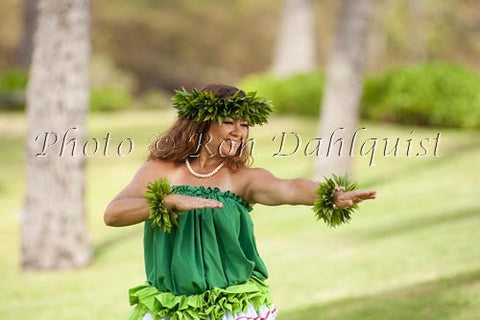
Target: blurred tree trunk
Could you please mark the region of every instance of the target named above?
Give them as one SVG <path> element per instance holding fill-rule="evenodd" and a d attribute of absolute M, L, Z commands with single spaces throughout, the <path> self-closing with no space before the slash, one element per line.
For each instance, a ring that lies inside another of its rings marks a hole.
<path fill-rule="evenodd" d="M 312 0 L 283 0 L 283 11 L 275 49 L 272 70 L 275 75 L 282 77 L 301 72 L 311 71 L 315 69 L 315 53 L 314 16 Z"/>
<path fill-rule="evenodd" d="M 362 81 L 365 55 L 366 51 L 366 41 L 369 22 L 372 9 L 372 0 L 343 0 L 340 7 L 333 51 L 330 56 L 327 68 L 326 85 L 322 103 L 321 116 L 317 132 L 322 139 L 321 151 L 315 165 L 315 178 L 319 179 L 324 175 L 328 175 L 332 173 L 341 174 L 351 171 L 351 156 L 349 156 L 351 139 L 355 131 L 359 114 L 359 107 L 362 89 Z"/>
<path fill-rule="evenodd" d="M 58 269 L 84 266 L 90 262 L 92 254 L 85 219 L 84 196 L 84 176 L 85 158 L 82 153 L 80 143 L 85 140 L 85 131 L 89 97 L 88 73 L 90 53 L 89 0 L 40 0 L 38 8 L 38 26 L 34 38 L 34 47 L 27 91 L 27 117 L 26 162 L 27 166 L 25 206 L 21 223 L 21 232 L 22 266 L 24 270 L 49 269 Z M 42 147 L 45 140 L 52 145 L 41 155 Z"/>
<path fill-rule="evenodd" d="M 367 40 L 367 54 L 365 62 L 367 71 L 378 71 L 382 69 L 382 62 L 385 59 L 387 46 L 387 22 L 392 0 L 373 0 L 374 6 L 371 15 L 372 15 Z"/>
<path fill-rule="evenodd" d="M 33 39 L 34 31 L 36 27 L 37 9 L 37 4 L 38 0 L 23 0 L 23 25 L 22 36 L 19 49 L 20 64 L 24 69 L 28 70 L 31 61 L 31 57 L 33 48 Z"/>
<path fill-rule="evenodd" d="M 427 60 L 427 35 L 424 0 L 409 0 L 410 24 L 409 22 L 411 39 L 410 44 L 411 48 L 410 52 L 411 56 L 411 61 L 416 63 L 423 62 Z"/>

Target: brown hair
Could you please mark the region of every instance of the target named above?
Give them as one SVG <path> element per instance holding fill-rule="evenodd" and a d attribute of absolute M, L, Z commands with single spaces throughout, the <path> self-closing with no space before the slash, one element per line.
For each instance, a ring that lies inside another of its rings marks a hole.
<path fill-rule="evenodd" d="M 199 151 L 199 145 L 204 143 L 209 129 L 212 121 L 204 121 L 198 122 L 184 118 L 177 118 L 176 122 L 166 131 L 156 138 L 150 145 L 149 150 L 148 160 L 159 159 L 170 162 L 182 163 L 189 157 L 196 155 Z M 244 166 L 250 166 L 253 162 L 247 141 L 244 141 L 240 147 L 238 153 L 234 156 L 225 158 L 225 165 L 234 172 Z M 243 91 L 235 87 L 222 84 L 210 84 L 199 90 L 202 92 L 212 92 L 216 98 L 228 98 L 239 90 L 241 96 L 246 94 Z"/>

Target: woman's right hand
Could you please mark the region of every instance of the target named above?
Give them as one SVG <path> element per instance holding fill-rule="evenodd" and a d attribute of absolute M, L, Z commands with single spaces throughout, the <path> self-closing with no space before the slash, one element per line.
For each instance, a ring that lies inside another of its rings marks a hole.
<path fill-rule="evenodd" d="M 178 194 L 172 193 L 164 197 L 166 207 L 169 211 L 174 212 L 173 217 L 178 219 L 178 214 L 181 214 L 183 212 L 196 209 L 207 208 L 223 208 L 223 203 L 212 199 L 208 199 L 200 197 L 189 196 Z"/>

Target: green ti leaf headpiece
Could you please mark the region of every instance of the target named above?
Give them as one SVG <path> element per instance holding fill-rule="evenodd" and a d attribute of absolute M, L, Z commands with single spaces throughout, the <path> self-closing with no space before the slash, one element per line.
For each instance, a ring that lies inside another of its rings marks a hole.
<path fill-rule="evenodd" d="M 244 96 L 238 91 L 228 98 L 216 98 L 212 92 L 200 92 L 195 88 L 190 91 L 188 91 L 183 88 L 180 90 L 175 90 L 175 95 L 172 97 L 173 105 L 178 111 L 178 118 L 186 118 L 195 121 L 206 121 L 210 120 L 215 121 L 222 122 L 224 118 L 229 117 L 236 119 L 241 118 L 245 120 L 251 125 L 260 125 L 267 122 L 267 118 L 272 111 L 272 107 L 270 101 L 264 98 L 256 97 L 256 92 L 249 92 Z"/>

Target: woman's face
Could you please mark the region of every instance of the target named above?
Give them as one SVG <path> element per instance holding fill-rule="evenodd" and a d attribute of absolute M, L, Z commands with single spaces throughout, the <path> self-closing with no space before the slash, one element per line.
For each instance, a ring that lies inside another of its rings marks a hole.
<path fill-rule="evenodd" d="M 248 122 L 243 119 L 235 119 L 227 117 L 223 121 L 222 123 L 212 122 L 208 131 L 207 136 L 210 141 L 206 146 L 210 154 L 223 157 L 239 155 L 239 148 L 242 148 L 248 138 L 249 128 Z"/>

